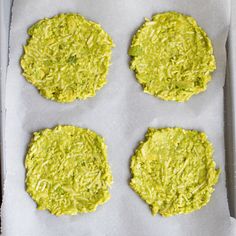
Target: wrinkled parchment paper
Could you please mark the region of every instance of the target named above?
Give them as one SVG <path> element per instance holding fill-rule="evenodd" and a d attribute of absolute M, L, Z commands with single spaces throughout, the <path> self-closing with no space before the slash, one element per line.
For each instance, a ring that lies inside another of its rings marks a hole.
<path fill-rule="evenodd" d="M 225 46 L 230 20 L 230 0 L 224 0 L 85 0 L 67 0 L 63 1 L 51 0 L 34 1 L 30 0 L 14 0 L 13 13 L 10 40 L 10 62 L 7 79 L 6 116 L 6 176 L 4 198 L 2 213 L 3 221 L 3 235 L 12 236 L 64 236 L 68 235 L 87 236 L 152 236 L 156 235 L 207 236 L 221 236 L 234 235 L 232 230 L 235 223 L 229 216 L 225 184 L 224 161 L 223 102 L 223 88 L 225 76 L 226 57 Z M 92 129 L 105 137 L 108 147 L 109 161 L 111 165 L 114 178 L 114 183 L 111 190 L 112 197 L 110 201 L 104 205 L 99 207 L 96 212 L 82 215 L 56 217 L 45 211 L 36 211 L 36 205 L 25 191 L 24 181 L 25 177 L 24 160 L 26 151 L 32 132 L 58 124 L 71 124 Z M 23 52 L 22 47 L 26 42 L 28 27 L 41 18 L 50 17 L 61 12 L 74 12 L 79 13 L 92 20 L 100 23 L 111 36 L 117 47 L 113 50 L 112 65 L 109 72 L 108 83 L 96 96 L 85 101 L 77 101 L 71 104 L 59 104 L 45 99 L 39 95 L 36 89 L 23 78 L 19 64 L 19 59 Z M 139 141 L 143 138 L 148 127 L 173 127 L 175 126 L 200 130 L 206 132 L 215 148 L 214 158 L 217 164 L 222 170 L 219 182 L 209 204 L 195 213 L 167 218 L 159 216 L 153 217 L 147 205 L 128 186 L 130 175 L 129 168 L 130 158 Z M 218 69 L 214 74 L 206 92 L 193 97 L 190 101 L 185 103 L 165 102 L 144 93 L 135 79 L 134 73 L 128 69 L 129 59 L 127 52 L 132 35 L 144 21 L 144 17 L 150 18 L 154 13 L 173 10 L 193 16 L 208 34 L 213 42 Z"/>

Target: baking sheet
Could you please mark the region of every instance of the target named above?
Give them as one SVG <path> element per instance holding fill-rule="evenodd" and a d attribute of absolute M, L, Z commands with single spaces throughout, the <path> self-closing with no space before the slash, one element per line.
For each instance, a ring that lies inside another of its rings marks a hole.
<path fill-rule="evenodd" d="M 236 110 L 236 93 L 235 95 L 236 87 L 236 66 L 235 62 L 236 58 L 236 1 L 231 1 L 231 19 L 230 30 L 227 42 L 227 58 L 228 56 L 227 65 L 227 76 L 225 85 L 224 89 L 225 97 L 225 121 L 224 119 L 225 127 L 225 139 L 226 161 L 226 180 L 228 196 L 229 207 L 231 216 L 236 217 L 236 150 L 235 146 L 236 142 L 235 136 L 236 132 L 236 128 L 235 124 L 236 120 L 235 114 Z"/>
<path fill-rule="evenodd" d="M 10 65 L 8 69 L 6 106 L 7 110 L 6 125 L 6 178 L 4 200 L 2 213 L 3 219 L 3 235 L 128 235 L 229 235 L 235 223 L 230 219 L 226 195 L 225 180 L 225 174 L 223 170 L 219 181 L 210 203 L 201 210 L 191 214 L 167 218 L 159 216 L 153 217 L 147 206 L 128 186 L 130 157 L 138 143 L 143 137 L 148 127 L 180 126 L 184 128 L 198 129 L 207 133 L 215 148 L 215 158 L 217 165 L 224 169 L 223 97 L 223 89 L 225 74 L 226 57 L 225 52 L 225 42 L 227 37 L 230 18 L 230 1 L 216 0 L 157 1 L 153 0 L 119 0 L 55 1 L 42 0 L 37 2 L 28 0 L 14 0 L 10 47 Z M 113 198 L 106 204 L 98 208 L 95 213 L 82 215 L 57 217 L 51 215 L 45 211 L 37 211 L 33 202 L 24 189 L 25 170 L 23 165 L 26 148 L 33 131 L 57 125 L 58 124 L 72 124 L 92 129 L 104 136 L 108 145 L 109 161 L 112 167 L 114 182 L 111 192 Z M 71 104 L 59 104 L 45 99 L 40 96 L 35 88 L 26 82 L 20 73 L 19 59 L 22 53 L 22 47 L 25 43 L 27 38 L 26 29 L 40 18 L 49 17 L 62 12 L 77 12 L 92 20 L 99 22 L 112 37 L 117 45 L 113 52 L 112 66 L 108 77 L 109 83 L 93 98 L 83 101 L 78 101 Z M 129 58 L 127 52 L 132 35 L 146 17 L 150 17 L 155 13 L 168 10 L 176 10 L 193 16 L 207 32 L 213 41 L 218 68 L 206 92 L 194 97 L 187 103 L 164 102 L 144 93 L 128 67 Z"/>

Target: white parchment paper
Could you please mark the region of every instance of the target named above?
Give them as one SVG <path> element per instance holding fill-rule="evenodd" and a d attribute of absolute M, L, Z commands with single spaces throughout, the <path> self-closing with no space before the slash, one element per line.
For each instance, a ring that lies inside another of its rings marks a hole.
<path fill-rule="evenodd" d="M 7 79 L 6 116 L 6 176 L 3 208 L 2 206 L 3 228 L 3 235 L 12 236 L 64 236 L 68 235 L 87 236 L 152 236 L 156 235 L 207 236 L 221 236 L 234 235 L 233 228 L 234 223 L 229 215 L 225 184 L 224 162 L 223 91 L 226 61 L 225 44 L 227 38 L 230 21 L 230 0 L 67 0 L 63 1 L 51 0 L 34 1 L 30 0 L 15 0 L 14 4 L 10 40 L 10 62 Z M 71 124 L 92 129 L 105 137 L 108 148 L 109 159 L 112 169 L 114 180 L 111 191 L 112 197 L 110 201 L 104 205 L 99 207 L 96 212 L 82 215 L 56 217 L 45 211 L 36 211 L 36 205 L 25 191 L 24 181 L 25 177 L 24 160 L 26 151 L 32 132 L 58 124 Z M 61 12 L 74 12 L 82 14 L 89 19 L 100 23 L 111 36 L 117 47 L 113 50 L 112 65 L 109 72 L 108 83 L 96 96 L 85 101 L 77 101 L 71 104 L 59 104 L 45 99 L 39 95 L 36 89 L 23 78 L 19 64 L 19 59 L 23 52 L 22 47 L 27 41 L 27 28 L 43 17 L 50 17 Z M 147 205 L 128 186 L 130 175 L 129 168 L 130 158 L 139 141 L 143 138 L 148 127 L 173 127 L 175 126 L 200 130 L 206 132 L 215 148 L 214 158 L 217 164 L 222 170 L 219 182 L 209 204 L 195 213 L 167 218 L 159 216 L 153 217 Z M 144 17 L 150 18 L 154 13 L 173 10 L 193 16 L 202 28 L 206 30 L 213 42 L 217 64 L 217 70 L 214 74 L 206 92 L 193 97 L 188 103 L 165 102 L 144 93 L 135 79 L 134 73 L 128 69 L 129 59 L 127 52 L 132 35 L 144 21 Z"/>

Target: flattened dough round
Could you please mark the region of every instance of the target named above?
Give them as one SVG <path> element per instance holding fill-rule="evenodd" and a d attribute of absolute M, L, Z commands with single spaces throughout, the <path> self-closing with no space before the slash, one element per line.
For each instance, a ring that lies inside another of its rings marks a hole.
<path fill-rule="evenodd" d="M 134 36 L 130 47 L 129 54 L 132 58 L 130 68 L 135 71 L 137 80 L 143 87 L 145 92 L 165 100 L 170 100 L 182 102 L 187 101 L 192 95 L 197 94 L 207 89 L 207 84 L 211 79 L 211 74 L 216 68 L 215 58 L 214 57 L 212 44 L 206 33 L 198 26 L 196 21 L 192 17 L 174 12 L 168 12 L 156 15 L 150 20 L 146 19 L 146 21 Z"/>
<path fill-rule="evenodd" d="M 24 49 L 24 54 L 21 59 L 21 65 L 23 69 L 23 74 L 27 81 L 34 85 L 44 97 L 59 102 L 71 102 L 77 99 L 85 99 L 94 96 L 97 90 L 101 89 L 106 83 L 106 78 L 109 68 L 113 44 L 111 37 L 103 30 L 99 24 L 87 20 L 83 17 L 77 14 L 61 14 L 50 18 L 41 20 L 28 29 L 28 33 L 30 37 Z"/>
<path fill-rule="evenodd" d="M 186 130 L 179 128 L 171 128 L 157 129 L 149 128 L 145 141 L 141 142 L 134 155 L 131 161 L 131 166 L 132 178 L 130 184 L 132 188 L 150 207 L 153 215 L 160 214 L 165 217 L 192 212 L 201 208 L 209 202 L 211 195 L 214 190 L 214 185 L 217 183 L 220 171 L 216 170 L 215 163 L 212 158 L 213 154 L 213 149 L 212 145 L 208 140 L 206 134 L 196 131 Z"/>
<path fill-rule="evenodd" d="M 39 132 L 35 132 L 30 144 L 28 152 L 26 157 L 25 164 L 27 172 L 26 177 L 26 183 L 27 191 L 37 204 L 39 210 L 48 210 L 53 214 L 58 216 L 63 214 L 74 215 L 78 213 L 92 212 L 96 210 L 97 206 L 104 203 L 110 199 L 109 187 L 112 182 L 112 177 L 109 165 L 107 159 L 107 153 L 106 146 L 102 137 L 90 130 L 73 126 L 58 126 L 52 129 L 46 129 Z"/>

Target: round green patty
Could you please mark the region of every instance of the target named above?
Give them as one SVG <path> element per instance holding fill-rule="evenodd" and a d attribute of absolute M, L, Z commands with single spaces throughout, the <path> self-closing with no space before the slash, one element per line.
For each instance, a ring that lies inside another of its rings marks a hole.
<path fill-rule="evenodd" d="M 79 213 L 92 212 L 96 210 L 97 206 L 104 203 L 110 199 L 109 187 L 112 182 L 112 177 L 109 165 L 107 159 L 107 153 L 106 146 L 102 137 L 90 130 L 72 126 L 58 126 L 53 129 L 46 129 L 39 132 L 35 132 L 29 147 L 25 162 L 27 172 L 26 177 L 26 183 L 27 191 L 37 204 L 39 210 L 48 210 L 57 216 L 65 214 L 72 215 Z"/>
<path fill-rule="evenodd" d="M 207 89 L 207 84 L 211 79 L 211 74 L 216 68 L 212 45 L 210 40 L 204 31 L 200 28 L 192 17 L 174 12 L 167 12 L 155 15 L 151 21 L 147 19 L 143 25 L 134 36 L 132 42 L 129 53 L 132 58 L 131 63 L 131 69 L 135 71 L 137 79 L 143 87 L 145 92 L 165 100 L 172 100 L 182 102 L 188 100 L 192 95 L 197 94 Z"/>
<path fill-rule="evenodd" d="M 105 85 L 112 52 L 111 50 L 114 45 L 109 35 L 102 29 L 100 25 L 88 20 L 77 14 L 61 14 L 52 18 L 48 18 L 41 20 L 28 29 L 28 33 L 30 37 L 24 49 L 24 54 L 21 59 L 21 65 L 23 69 L 23 74 L 25 78 L 37 88 L 44 97 L 61 102 L 71 102 L 77 99 L 85 99 L 94 96 L 97 90 L 101 89 Z"/>
<path fill-rule="evenodd" d="M 215 169 L 215 163 L 212 158 L 213 154 L 213 148 L 206 135 L 197 131 L 186 130 L 179 128 L 172 128 L 156 129 L 150 128 L 146 135 L 146 140 L 141 142 L 132 158 L 131 165 L 132 178 L 130 184 L 134 191 L 140 195 L 142 199 L 148 203 L 154 216 L 158 213 L 166 217 L 178 214 L 187 213 L 200 209 L 209 202 L 211 195 L 214 190 L 213 186 L 217 183 L 220 171 Z"/>

